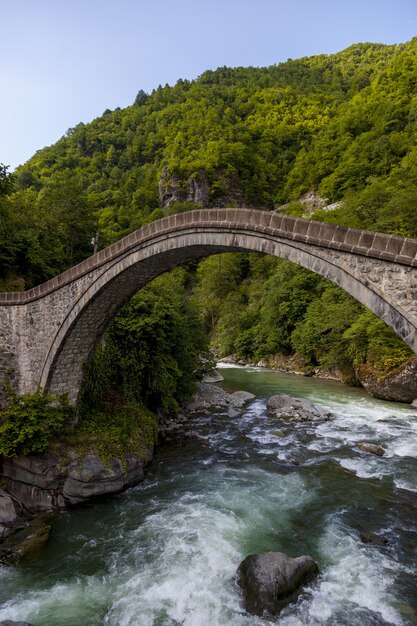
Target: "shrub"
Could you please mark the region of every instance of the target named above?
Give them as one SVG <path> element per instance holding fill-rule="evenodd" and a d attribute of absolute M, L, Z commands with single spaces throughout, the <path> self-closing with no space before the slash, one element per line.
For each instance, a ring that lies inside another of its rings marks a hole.
<path fill-rule="evenodd" d="M 109 406 L 110 412 L 98 411 L 92 411 L 82 417 L 74 432 L 69 435 L 66 442 L 77 447 L 80 453 L 85 454 L 92 449 L 105 465 L 113 458 L 120 458 L 123 462 L 127 453 L 135 453 L 146 457 L 148 448 L 156 443 L 158 435 L 158 424 L 155 415 L 144 406 L 133 401 L 123 402 L 121 404 Z"/>
<path fill-rule="evenodd" d="M 10 457 L 19 454 L 36 454 L 44 452 L 54 438 L 61 434 L 65 427 L 73 422 L 75 416 L 74 408 L 69 405 L 67 397 L 59 395 L 48 395 L 39 390 L 35 393 L 29 393 L 18 396 L 13 390 L 9 389 L 7 408 L 0 412 L 0 454 Z"/>

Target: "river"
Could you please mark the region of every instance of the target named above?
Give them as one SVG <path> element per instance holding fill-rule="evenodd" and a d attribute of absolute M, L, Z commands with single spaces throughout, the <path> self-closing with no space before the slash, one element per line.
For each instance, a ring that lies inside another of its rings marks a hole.
<path fill-rule="evenodd" d="M 417 412 L 406 405 L 377 401 L 361 391 L 336 383 L 254 368 L 223 367 L 227 391 L 242 389 L 257 395 L 241 416 L 232 419 L 220 413 L 197 416 L 186 427 L 195 432 L 195 437 L 161 446 L 144 482 L 124 493 L 89 506 L 56 515 L 51 538 L 39 555 L 12 568 L 0 568 L 0 619 L 24 619 L 38 626 L 221 626 L 265 626 L 272 623 L 244 613 L 235 579 L 235 570 L 245 555 L 271 550 L 283 551 L 292 556 L 310 554 L 319 564 L 321 575 L 293 606 L 285 608 L 278 620 L 279 626 L 376 626 L 417 624 Z M 270 418 L 265 411 L 265 398 L 279 392 L 307 398 L 333 412 L 331 420 L 317 424 L 281 422 Z M 382 458 L 354 449 L 359 440 L 380 443 L 387 451 Z M 363 543 L 360 533 L 374 533 L 375 543 Z"/>

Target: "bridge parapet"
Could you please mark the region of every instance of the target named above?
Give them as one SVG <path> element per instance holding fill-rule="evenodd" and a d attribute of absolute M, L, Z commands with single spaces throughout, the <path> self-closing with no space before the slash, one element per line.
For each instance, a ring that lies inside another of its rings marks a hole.
<path fill-rule="evenodd" d="M 0 292 L 0 305 L 12 305 L 25 304 L 58 289 L 67 284 L 119 257 L 121 253 L 126 253 L 136 246 L 152 240 L 157 236 L 171 235 L 184 229 L 219 227 L 221 224 L 230 230 L 244 228 L 267 235 L 281 237 L 287 240 L 335 250 L 340 250 L 367 257 L 391 261 L 395 263 L 417 268 L 417 240 L 403 237 L 288 216 L 256 209 L 224 208 L 217 209 L 213 208 L 180 213 L 163 218 L 131 233 L 114 244 L 99 252 L 59 275 L 40 285 L 26 291 L 18 292 Z"/>

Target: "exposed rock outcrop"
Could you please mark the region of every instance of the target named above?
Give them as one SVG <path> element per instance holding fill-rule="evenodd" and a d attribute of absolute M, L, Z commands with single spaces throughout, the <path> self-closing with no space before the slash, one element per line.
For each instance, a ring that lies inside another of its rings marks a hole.
<path fill-rule="evenodd" d="M 336 202 L 329 204 L 327 198 L 321 198 L 315 190 L 311 190 L 306 192 L 295 201 L 304 206 L 304 211 L 302 216 L 307 218 L 311 216 L 311 214 L 319 210 L 327 211 L 331 211 L 339 207 L 343 202 Z M 289 203 L 277 206 L 276 211 L 280 213 L 286 213 L 289 207 Z"/>
<path fill-rule="evenodd" d="M 165 166 L 162 171 L 158 184 L 159 200 L 161 208 L 166 208 L 177 202 L 183 202 L 186 198 L 186 192 L 182 187 L 181 180 L 178 174 L 174 173 L 170 174 L 167 167 Z"/>
<path fill-rule="evenodd" d="M 297 421 L 324 420 L 329 418 L 331 414 L 327 411 L 316 406 L 310 400 L 290 396 L 286 394 L 278 394 L 270 397 L 267 401 L 267 408 L 269 412 L 274 414 L 275 417 L 286 419 L 291 419 Z"/>
<path fill-rule="evenodd" d="M 187 183 L 187 192 L 186 201 L 201 205 L 204 207 L 208 206 L 209 202 L 209 185 L 207 175 L 205 171 L 199 171 L 194 173 L 188 178 Z"/>
<path fill-rule="evenodd" d="M 178 174 L 169 172 L 168 168 L 165 166 L 162 171 L 158 184 L 160 207 L 167 208 L 178 202 L 191 202 L 200 205 L 204 207 L 208 206 L 209 200 L 209 186 L 206 172 L 202 170 L 193 173 L 185 183 Z"/>
<path fill-rule="evenodd" d="M 161 208 L 167 208 L 178 202 L 190 202 L 204 207 L 213 206 L 220 208 L 225 207 L 238 207 L 242 208 L 248 205 L 245 202 L 239 179 L 235 175 L 219 172 L 216 182 L 216 188 L 210 201 L 210 186 L 207 174 L 204 170 L 199 170 L 191 174 L 187 179 L 181 178 L 179 174 L 175 172 L 170 172 L 167 166 L 163 167 L 158 183 L 159 201 Z"/>
<path fill-rule="evenodd" d="M 410 403 L 417 397 L 417 356 L 412 356 L 405 364 L 394 369 L 382 377 L 377 375 L 364 366 L 357 369 L 356 373 L 359 380 L 368 393 L 374 397 L 382 399 Z"/>
<path fill-rule="evenodd" d="M 32 513 L 52 510 L 87 501 L 95 497 L 119 492 L 142 480 L 144 475 L 144 467 L 152 458 L 152 449 L 144 450 L 143 457 L 136 454 L 127 454 L 125 460 L 111 459 L 105 464 L 95 453 L 91 452 L 81 457 L 74 449 L 61 446 L 55 451 L 35 456 L 19 456 L 2 459 L 2 477 L 5 481 L 8 493 Z"/>
<path fill-rule="evenodd" d="M 304 587 L 314 580 L 319 573 L 318 564 L 309 556 L 303 556 L 292 558 L 280 552 L 268 552 L 261 555 L 249 555 L 243 560 L 238 569 L 238 583 L 242 590 L 245 609 L 252 614 L 264 617 L 276 616 L 285 606 L 297 600 Z"/>

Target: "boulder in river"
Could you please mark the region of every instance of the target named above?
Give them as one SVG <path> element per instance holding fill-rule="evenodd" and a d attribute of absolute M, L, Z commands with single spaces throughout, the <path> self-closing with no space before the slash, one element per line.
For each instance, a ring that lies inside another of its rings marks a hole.
<path fill-rule="evenodd" d="M 286 394 L 278 394 L 270 397 L 267 401 L 267 409 L 277 417 L 287 419 L 292 419 L 296 421 L 324 420 L 329 418 L 331 414 L 327 411 L 318 407 L 309 400 L 290 396 Z"/>
<path fill-rule="evenodd" d="M 383 456 L 385 451 L 382 447 L 376 444 L 368 442 L 360 442 L 356 444 L 356 448 L 357 448 L 365 452 L 378 456 Z"/>
<path fill-rule="evenodd" d="M 89 500 L 95 497 L 119 492 L 141 481 L 144 475 L 144 467 L 152 457 L 152 448 L 143 449 L 143 454 L 135 453 L 126 453 L 123 460 L 118 458 L 111 459 L 106 463 L 93 451 L 80 455 L 76 449 L 61 444 L 56 450 L 30 456 L 19 455 L 15 457 L 2 459 L 1 477 L 5 480 L 9 494 L 31 513 L 50 511 Z"/>
<path fill-rule="evenodd" d="M 197 387 L 197 392 L 190 401 L 189 400 L 183 408 L 185 413 L 191 413 L 200 412 L 216 408 L 226 408 L 230 401 L 230 395 L 220 387 L 213 384 L 199 383 Z"/>
<path fill-rule="evenodd" d="M 243 391 L 237 391 L 229 395 L 229 402 L 228 417 L 235 417 L 241 414 L 245 405 L 254 399 L 255 395 L 249 392 Z"/>
<path fill-rule="evenodd" d="M 43 546 L 49 538 L 51 530 L 51 525 L 49 516 L 45 514 L 39 514 L 30 521 L 25 523 L 24 526 L 5 539 L 0 546 L 0 563 L 7 565 L 15 564 L 23 558 L 36 554 Z"/>
<path fill-rule="evenodd" d="M 369 394 L 374 397 L 386 400 L 412 403 L 417 396 L 417 356 L 413 355 L 407 362 L 393 369 L 383 376 L 379 373 L 370 371 L 368 366 L 360 366 L 356 371 L 357 378 Z"/>
<path fill-rule="evenodd" d="M 379 546 L 385 546 L 389 544 L 389 540 L 384 536 L 378 535 L 376 533 L 370 532 L 364 532 L 360 533 L 360 538 L 363 543 L 367 544 L 371 544 Z"/>
<path fill-rule="evenodd" d="M 319 569 L 315 561 L 309 556 L 303 556 L 292 558 L 281 552 L 268 552 L 260 555 L 249 555 L 241 563 L 238 569 L 238 583 L 242 590 L 245 609 L 250 613 L 262 617 L 275 616 L 287 605 L 297 600 L 304 587 L 314 580 L 319 573 Z"/>
<path fill-rule="evenodd" d="M 193 413 L 216 409 L 228 409 L 230 418 L 241 413 L 245 404 L 255 398 L 253 394 L 243 391 L 237 391 L 232 394 L 230 394 L 217 385 L 199 382 L 197 392 L 194 396 L 183 408 L 185 413 Z"/>

